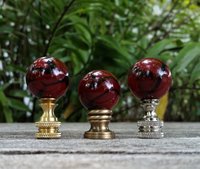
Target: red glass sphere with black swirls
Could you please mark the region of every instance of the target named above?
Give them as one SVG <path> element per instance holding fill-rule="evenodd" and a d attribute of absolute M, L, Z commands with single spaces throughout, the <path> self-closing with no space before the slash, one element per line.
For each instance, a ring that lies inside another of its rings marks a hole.
<path fill-rule="evenodd" d="M 90 110 L 105 109 L 112 109 L 113 106 L 116 105 L 119 99 L 120 93 L 120 86 L 116 78 L 110 73 L 104 70 L 95 70 L 90 72 L 80 81 L 78 90 L 79 94 L 79 98 L 84 107 L 85 107 Z"/>
<path fill-rule="evenodd" d="M 134 64 L 129 72 L 128 77 L 128 85 L 133 94 L 137 97 L 141 99 L 158 99 L 164 95 L 169 89 L 171 85 L 172 80 L 171 73 L 167 65 L 160 61 L 160 60 L 153 58 L 146 58 L 139 61 L 135 64 Z"/>
<path fill-rule="evenodd" d="M 63 95 L 64 95 L 69 85 L 69 75 L 68 70 L 64 63 L 57 59 L 52 57 L 41 57 L 34 61 L 28 69 L 26 76 L 26 81 L 28 88 L 31 92 L 34 95 L 39 98 L 53 98 L 57 99 Z"/>

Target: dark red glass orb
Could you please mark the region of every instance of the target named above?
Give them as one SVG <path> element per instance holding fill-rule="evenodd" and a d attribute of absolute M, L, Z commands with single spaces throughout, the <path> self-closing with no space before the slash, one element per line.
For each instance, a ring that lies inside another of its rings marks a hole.
<path fill-rule="evenodd" d="M 34 61 L 33 63 L 28 69 L 26 76 L 26 81 L 28 88 L 32 93 L 34 95 L 37 97 L 42 98 L 54 98 L 56 99 L 65 94 L 66 91 L 69 85 L 69 76 L 67 68 L 64 63 L 63 63 L 59 60 L 52 57 L 41 57 Z"/>
<path fill-rule="evenodd" d="M 154 58 L 146 58 L 139 61 L 135 64 L 134 64 L 129 72 L 128 79 L 128 85 L 133 94 L 137 97 L 141 99 L 158 99 L 164 95 L 169 89 L 171 85 L 172 80 L 171 75 L 171 73 L 167 65 L 166 65 L 159 60 Z"/>
<path fill-rule="evenodd" d="M 90 72 L 80 81 L 78 90 L 79 94 L 79 98 L 81 102 L 86 108 L 90 110 L 103 109 L 110 109 L 115 105 L 116 105 L 119 99 L 120 93 L 120 86 L 116 78 L 110 73 L 104 70 L 95 70 L 91 72 Z"/>

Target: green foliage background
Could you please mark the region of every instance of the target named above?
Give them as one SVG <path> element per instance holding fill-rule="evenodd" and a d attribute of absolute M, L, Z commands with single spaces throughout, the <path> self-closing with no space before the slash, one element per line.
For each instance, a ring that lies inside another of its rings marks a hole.
<path fill-rule="evenodd" d="M 25 81 L 26 68 L 37 58 L 48 54 L 61 60 L 68 66 L 71 76 L 71 86 L 67 93 L 63 98 L 58 101 L 59 105 L 56 110 L 56 114 L 61 121 L 86 121 L 86 112 L 81 105 L 78 99 L 77 89 L 79 80 L 87 73 L 94 69 L 105 69 L 111 72 L 119 79 L 122 89 L 121 99 L 119 103 L 115 108 L 113 119 L 115 121 L 135 121 L 141 113 L 141 109 L 139 105 L 139 101 L 133 97 L 127 87 L 127 73 L 131 65 L 141 58 L 148 57 L 153 57 L 158 58 L 168 64 L 172 72 L 173 78 L 173 85 L 169 93 L 169 102 L 167 110 L 165 114 L 165 120 L 186 121 L 200 121 L 200 8 L 200 4 L 198 0 L 127 0 L 15 0 L 0 0 L 0 7 L 0 110 L 0 122 L 28 122 L 38 120 L 41 114 L 41 110 L 38 106 L 37 99 L 31 96 L 27 89 Z"/>

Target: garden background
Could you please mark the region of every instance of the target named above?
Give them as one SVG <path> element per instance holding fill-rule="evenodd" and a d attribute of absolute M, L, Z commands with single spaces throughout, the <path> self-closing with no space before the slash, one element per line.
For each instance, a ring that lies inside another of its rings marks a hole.
<path fill-rule="evenodd" d="M 61 60 L 68 66 L 70 73 L 70 87 L 65 96 L 58 101 L 58 106 L 56 110 L 56 114 L 60 121 L 87 121 L 87 112 L 79 102 L 77 90 L 80 79 L 88 72 L 95 69 L 104 69 L 110 71 L 118 78 L 122 89 L 120 101 L 113 111 L 113 121 L 135 121 L 142 116 L 142 108 L 140 107 L 139 100 L 132 95 L 127 86 L 127 73 L 131 66 L 138 60 L 145 57 L 150 57 L 159 58 L 169 66 L 172 72 L 173 84 L 168 94 L 163 97 L 158 108 L 158 113 L 160 117 L 166 121 L 200 121 L 200 1 L 196 0 L 0 0 L 0 114 L 0 122 L 32 122 L 38 120 L 42 112 L 41 108 L 38 105 L 38 99 L 32 96 L 27 89 L 25 78 L 27 67 L 37 58 L 48 54 Z"/>

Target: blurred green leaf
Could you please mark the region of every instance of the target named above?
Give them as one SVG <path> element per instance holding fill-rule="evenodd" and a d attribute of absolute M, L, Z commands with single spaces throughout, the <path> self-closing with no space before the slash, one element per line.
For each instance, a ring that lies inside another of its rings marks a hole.
<path fill-rule="evenodd" d="M 200 43 L 191 43 L 187 45 L 183 48 L 175 59 L 173 63 L 173 65 L 176 65 L 174 69 L 173 70 L 173 71 L 178 72 L 184 71 L 191 62 L 197 58 L 200 57 Z"/>
<path fill-rule="evenodd" d="M 21 101 L 17 99 L 10 99 L 9 106 L 17 110 L 26 111 L 30 111 L 28 107 Z"/>
<path fill-rule="evenodd" d="M 74 35 L 70 36 L 70 40 L 73 46 L 77 48 L 75 49 L 79 48 L 77 49 L 88 50 L 89 48 L 89 47 L 87 43 L 85 43 L 85 41 L 80 37 L 78 36 L 80 35 L 75 35 L 73 36 Z"/>
<path fill-rule="evenodd" d="M 22 66 L 11 64 L 7 66 L 7 70 L 11 71 L 12 72 L 16 71 L 17 72 L 24 74 L 25 74 L 26 70 L 26 66 L 25 68 L 22 64 Z"/>
<path fill-rule="evenodd" d="M 13 97 L 18 97 L 23 98 L 27 96 L 28 96 L 28 95 L 27 91 L 19 90 L 10 90 L 8 94 Z"/>
<path fill-rule="evenodd" d="M 9 107 L 9 104 L 10 100 L 8 100 L 4 93 L 2 89 L 0 89 L 0 103 L 3 107 L 3 112 L 7 123 L 8 122 L 13 122 L 12 113 L 12 112 Z"/>
<path fill-rule="evenodd" d="M 9 26 L 5 26 L 7 25 L 3 26 L 0 26 L 0 34 L 7 33 L 12 33 L 13 32 L 13 28 Z"/>
<path fill-rule="evenodd" d="M 182 46 L 182 43 L 180 41 L 172 39 L 165 39 L 157 43 L 147 51 L 147 57 L 159 58 L 161 53 L 164 51 L 171 50 L 180 46 Z"/>
<path fill-rule="evenodd" d="M 190 83 L 194 82 L 195 80 L 199 80 L 200 78 L 200 59 L 196 64 L 191 74 Z"/>
<path fill-rule="evenodd" d="M 0 100 L 2 105 L 6 107 L 7 106 L 9 105 L 9 98 L 8 100 L 3 91 L 3 90 L 0 89 Z"/>
<path fill-rule="evenodd" d="M 9 107 L 5 106 L 3 108 L 6 121 L 7 122 L 11 123 L 12 121 L 13 123 L 13 119 L 12 112 Z"/>
<path fill-rule="evenodd" d="M 122 60 L 123 58 L 129 66 L 131 62 L 131 57 L 129 53 L 121 46 L 120 45 L 113 37 L 100 36 L 99 38 L 98 36 L 98 40 L 101 41 L 99 42 L 111 49 L 117 53 L 119 54 L 115 56 L 117 57 L 119 55 L 120 55 Z M 112 55 L 114 56 L 116 55 Z"/>

